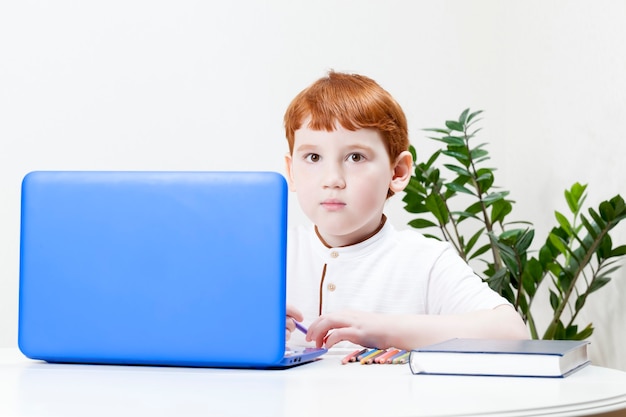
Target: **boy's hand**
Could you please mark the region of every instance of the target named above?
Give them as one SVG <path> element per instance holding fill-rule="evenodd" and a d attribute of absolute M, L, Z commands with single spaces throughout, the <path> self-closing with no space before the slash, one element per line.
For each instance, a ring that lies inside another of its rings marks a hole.
<path fill-rule="evenodd" d="M 291 305 L 287 304 L 286 311 L 286 340 L 289 340 L 293 331 L 295 331 L 296 327 L 294 321 L 295 320 L 299 322 L 303 321 L 303 315 L 298 309 Z"/>
<path fill-rule="evenodd" d="M 387 343 L 387 334 L 389 330 L 385 319 L 385 315 L 353 310 L 343 311 L 322 315 L 309 326 L 306 341 L 315 341 L 316 346 L 329 348 L 342 341 L 348 341 L 366 347 L 383 349 L 388 348 Z"/>

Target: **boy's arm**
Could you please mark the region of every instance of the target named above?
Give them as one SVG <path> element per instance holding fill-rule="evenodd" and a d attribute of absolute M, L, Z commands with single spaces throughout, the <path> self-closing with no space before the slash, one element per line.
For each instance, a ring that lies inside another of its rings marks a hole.
<path fill-rule="evenodd" d="M 482 310 L 463 314 L 443 315 L 389 314 L 379 314 L 356 311 L 344 311 L 321 316 L 310 325 L 306 341 L 315 341 L 318 347 L 324 345 L 329 348 L 341 341 L 346 340 L 366 347 L 387 348 L 392 347 L 408 350 L 453 338 L 488 338 L 511 339 L 528 339 L 529 335 L 525 325 L 518 313 L 509 305 L 502 305 L 490 310 Z"/>

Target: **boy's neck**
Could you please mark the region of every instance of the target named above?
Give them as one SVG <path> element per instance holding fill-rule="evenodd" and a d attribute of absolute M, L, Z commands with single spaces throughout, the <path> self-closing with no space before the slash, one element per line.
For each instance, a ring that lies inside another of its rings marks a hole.
<path fill-rule="evenodd" d="M 369 239 L 378 233 L 383 227 L 386 222 L 387 218 L 386 218 L 385 214 L 383 214 L 380 222 L 377 228 L 373 232 L 358 240 L 344 245 L 338 246 L 336 247 L 345 247 L 354 245 L 365 241 Z M 317 225 L 315 225 L 315 232 L 318 237 L 323 244 L 328 248 L 332 248 L 333 246 L 327 243 L 321 235 L 318 229 Z"/>

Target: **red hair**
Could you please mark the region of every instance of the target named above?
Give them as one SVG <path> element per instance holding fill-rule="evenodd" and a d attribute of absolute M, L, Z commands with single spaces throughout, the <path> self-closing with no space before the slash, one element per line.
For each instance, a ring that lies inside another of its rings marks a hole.
<path fill-rule="evenodd" d="M 286 135 L 289 145 L 289 153 L 293 153 L 295 131 L 301 128 L 303 121 L 310 117 L 309 128 L 315 130 L 334 131 L 337 122 L 346 129 L 353 131 L 362 128 L 369 128 L 378 130 L 381 135 L 392 164 L 400 153 L 408 149 L 409 145 L 407 121 L 403 110 L 391 95 L 373 80 L 362 75 L 341 73 L 330 71 L 327 76 L 320 79 L 301 92 L 292 100 L 284 116 Z"/>

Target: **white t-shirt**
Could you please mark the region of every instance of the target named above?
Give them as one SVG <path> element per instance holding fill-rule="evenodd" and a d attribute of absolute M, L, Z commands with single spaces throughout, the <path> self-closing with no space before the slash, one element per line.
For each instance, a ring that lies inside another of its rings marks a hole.
<path fill-rule="evenodd" d="M 363 242 L 345 247 L 329 248 L 318 237 L 313 226 L 299 226 L 289 230 L 287 261 L 287 302 L 304 313 L 303 324 L 307 325 L 321 314 L 348 309 L 380 313 L 453 314 L 493 308 L 509 302 L 485 284 L 462 259 L 450 244 L 425 237 L 414 229 L 398 231 L 387 221 L 378 233 Z M 298 332 L 293 332 L 290 344 L 303 344 L 305 338 Z"/>

